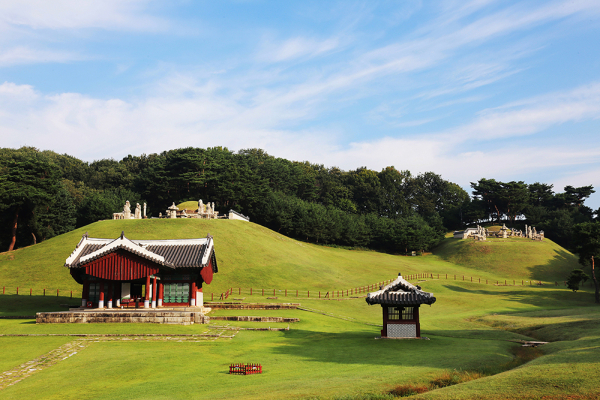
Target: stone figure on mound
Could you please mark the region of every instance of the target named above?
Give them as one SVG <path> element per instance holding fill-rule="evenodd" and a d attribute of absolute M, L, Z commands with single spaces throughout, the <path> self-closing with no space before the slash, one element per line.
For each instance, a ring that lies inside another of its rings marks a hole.
<path fill-rule="evenodd" d="M 138 203 L 137 202 L 134 217 L 136 219 L 140 219 L 142 218 L 141 211 L 141 205 Z"/>
<path fill-rule="evenodd" d="M 123 215 L 124 219 L 131 219 L 131 213 L 130 202 L 127 200 L 124 207 Z"/>

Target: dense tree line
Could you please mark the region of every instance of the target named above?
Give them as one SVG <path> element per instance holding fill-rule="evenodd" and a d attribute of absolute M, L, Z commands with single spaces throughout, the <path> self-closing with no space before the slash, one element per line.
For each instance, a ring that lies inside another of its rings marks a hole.
<path fill-rule="evenodd" d="M 111 218 L 113 212 L 120 211 L 125 201 L 147 203 L 149 216 L 156 216 L 173 202 L 203 199 L 214 203 L 222 214 L 232 208 L 249 216 L 252 220 L 290 236 L 309 241 L 349 246 L 363 246 L 394 252 L 417 251 L 429 249 L 440 241 L 446 229 L 461 227 L 461 210 L 470 200 L 468 194 L 458 186 L 430 172 L 415 176 L 408 172 L 388 167 L 379 172 L 362 167 L 351 171 L 305 162 L 297 162 L 271 156 L 259 149 L 242 150 L 235 153 L 225 148 L 183 148 L 150 155 L 129 156 L 119 161 L 107 159 L 86 163 L 71 156 L 26 147 L 18 149 L 0 149 L 0 245 L 3 249 L 28 245 L 101 219 Z"/>
<path fill-rule="evenodd" d="M 564 192 L 555 193 L 551 184 L 538 183 L 527 184 L 522 181 L 502 182 L 491 179 L 481 179 L 471 185 L 473 192 L 473 200 L 468 203 L 463 216 L 465 222 L 485 221 L 499 223 L 505 223 L 510 227 L 521 229 L 527 224 L 545 232 L 545 236 L 565 247 L 572 250 L 576 249 L 575 235 L 581 224 L 596 221 L 600 209 L 595 211 L 585 205 L 585 200 L 596 191 L 590 186 L 577 187 L 569 186 L 564 187 Z"/>
<path fill-rule="evenodd" d="M 430 249 L 440 241 L 446 231 L 483 223 L 504 223 L 519 229 L 526 223 L 546 232 L 546 236 L 569 248 L 574 249 L 573 238 L 582 223 L 594 223 L 597 213 L 583 204 L 594 191 L 592 187 L 565 187 L 563 193 L 554 193 L 552 185 L 540 183 L 508 182 L 485 179 L 472 183 L 473 197 L 457 185 L 432 172 L 415 175 L 391 166 L 376 172 L 363 167 L 348 171 L 306 162 L 297 162 L 271 156 L 259 149 L 249 149 L 233 152 L 225 148 L 183 148 L 150 155 L 128 156 L 119 161 L 107 159 L 87 163 L 71 156 L 24 147 L 19 149 L 0 149 L 0 247 L 4 249 L 28 245 L 111 216 L 121 210 L 125 201 L 147 203 L 149 216 L 156 216 L 172 203 L 201 199 L 215 203 L 221 214 L 232 208 L 251 217 L 253 221 L 292 237 L 316 243 L 366 247 L 397 253 Z"/>

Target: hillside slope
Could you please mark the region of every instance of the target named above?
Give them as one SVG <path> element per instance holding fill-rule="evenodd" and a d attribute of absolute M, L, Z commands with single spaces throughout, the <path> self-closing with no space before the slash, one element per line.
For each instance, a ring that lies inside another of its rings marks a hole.
<path fill-rule="evenodd" d="M 433 254 L 450 263 L 467 267 L 475 273 L 484 272 L 492 272 L 502 277 L 513 278 L 522 276 L 536 280 L 549 281 L 564 281 L 572 270 L 581 267 L 578 263 L 576 256 L 550 240 L 546 239 L 540 242 L 521 238 L 507 239 L 488 238 L 486 241 L 462 240 L 447 237 L 438 247 L 433 250 Z"/>
<path fill-rule="evenodd" d="M 256 224 L 242 221 L 186 219 L 149 219 L 145 220 L 115 220 L 101 221 L 35 245 L 6 253 L 0 253 L 0 286 L 39 290 L 44 288 L 79 291 L 80 287 L 70 276 L 67 269 L 62 266 L 86 230 L 91 237 L 117 238 L 123 230 L 130 239 L 203 238 L 209 233 L 214 237 L 219 271 L 213 282 L 206 290 L 218 294 L 230 287 L 320 290 L 346 289 L 393 278 L 400 272 L 404 275 L 427 272 L 432 273 L 464 275 L 485 278 L 561 280 L 565 272 L 577 266 L 575 256 L 550 241 L 540 242 L 477 242 L 446 239 L 433 255 L 422 257 L 402 257 L 370 251 L 353 251 L 309 244 L 289 238 Z"/>
<path fill-rule="evenodd" d="M 36 245 L 0 254 L 0 286 L 40 289 L 47 288 L 66 290 L 80 290 L 80 286 L 70 277 L 67 269 L 63 267 L 65 260 L 75 248 L 83 233 L 87 231 L 91 237 L 117 238 L 123 230 L 128 238 L 135 239 L 195 238 L 204 237 L 209 233 L 214 237 L 219 271 L 208 290 L 218 292 L 233 286 L 238 287 L 326 290 L 348 288 L 395 277 L 400 272 L 407 274 L 424 271 L 424 266 L 430 269 L 430 263 L 423 257 L 416 258 L 402 257 L 368 251 L 353 251 L 323 247 L 293 240 L 254 223 L 228 220 L 172 219 L 148 219 L 144 220 L 116 220 L 100 221 Z"/>

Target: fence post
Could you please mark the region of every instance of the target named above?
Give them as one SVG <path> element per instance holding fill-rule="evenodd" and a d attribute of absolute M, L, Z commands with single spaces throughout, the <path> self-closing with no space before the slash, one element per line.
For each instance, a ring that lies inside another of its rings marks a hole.
<path fill-rule="evenodd" d="M 32 288 L 30 288 L 30 296 L 32 296 Z"/>
<path fill-rule="evenodd" d="M 473 278 L 471 276 L 471 282 L 473 282 Z"/>
<path fill-rule="evenodd" d="M 19 293 L 19 289 L 17 286 L 17 294 L 16 292 L 17 296 Z"/>
<path fill-rule="evenodd" d="M 319 298 L 321 298 L 321 291 L 319 291 Z"/>
<path fill-rule="evenodd" d="M 57 289 L 57 298 L 59 295 L 59 289 Z"/>
<path fill-rule="evenodd" d="M 237 288 L 239 289 L 239 293 L 237 294 L 241 295 L 241 288 Z"/>
<path fill-rule="evenodd" d="M 71 289 L 70 296 L 72 299 L 72 291 Z"/>
<path fill-rule="evenodd" d="M 214 299 L 214 293 L 211 293 L 211 301 L 215 300 Z"/>
<path fill-rule="evenodd" d="M 250 295 L 252 295 L 252 288 L 250 288 Z"/>
<path fill-rule="evenodd" d="M 307 297 L 310 297 L 310 292 L 308 289 L 307 293 Z"/>
<path fill-rule="evenodd" d="M 43 291 L 43 296 L 45 296 L 46 292 L 46 291 L 45 287 Z"/>
<path fill-rule="evenodd" d="M 285 289 L 285 297 L 287 297 L 287 289 Z"/>

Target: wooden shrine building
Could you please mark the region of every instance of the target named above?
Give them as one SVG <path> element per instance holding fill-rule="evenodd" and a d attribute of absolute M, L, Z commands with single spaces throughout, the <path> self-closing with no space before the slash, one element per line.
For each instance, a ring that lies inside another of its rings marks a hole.
<path fill-rule="evenodd" d="M 403 279 L 400 273 L 397 279 L 387 285 L 382 287 L 379 291 L 368 293 L 365 301 L 370 305 L 377 304 L 381 304 L 383 313 L 383 328 L 381 331 L 381 338 L 420 338 L 420 333 L 419 310 L 421 304 L 433 304 L 436 300 L 432 293 L 422 291 L 420 286 L 416 286 Z"/>
<path fill-rule="evenodd" d="M 141 305 L 145 308 L 167 306 L 203 306 L 203 284 L 210 284 L 214 273 L 218 272 L 217 263 L 214 250 L 213 238 L 209 235 L 205 238 L 168 240 L 129 240 L 123 233 L 116 239 L 91 238 L 85 233 L 73 252 L 67 259 L 65 264 L 74 279 L 83 286 L 82 293 L 82 307 L 93 308 L 119 308 L 123 306 Z"/>

